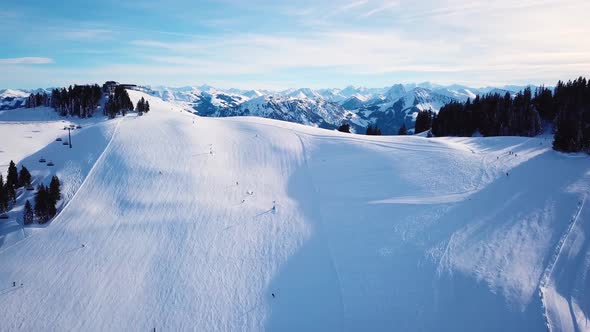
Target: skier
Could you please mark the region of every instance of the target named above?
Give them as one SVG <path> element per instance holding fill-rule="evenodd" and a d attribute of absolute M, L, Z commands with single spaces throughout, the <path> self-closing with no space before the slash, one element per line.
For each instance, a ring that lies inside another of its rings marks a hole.
<path fill-rule="evenodd" d="M 16 282 L 13 281 L 13 287 L 16 287 Z"/>
<path fill-rule="evenodd" d="M 271 293 L 272 297 L 275 298 L 275 294 L 273 293 Z"/>
<path fill-rule="evenodd" d="M 273 201 L 273 205 L 272 210 L 273 213 L 276 212 L 276 203 L 277 202 Z"/>

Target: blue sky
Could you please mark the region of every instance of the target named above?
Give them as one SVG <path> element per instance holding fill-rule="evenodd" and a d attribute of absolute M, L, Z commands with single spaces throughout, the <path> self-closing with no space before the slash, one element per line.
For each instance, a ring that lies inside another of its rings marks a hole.
<path fill-rule="evenodd" d="M 379 87 L 393 84 L 429 81 L 444 84 L 457 83 L 475 86 L 533 83 L 553 84 L 559 79 L 567 79 L 590 74 L 590 21 L 586 17 L 590 7 L 587 0 L 525 0 L 517 1 L 415 0 L 281 1 L 251 0 L 192 1 L 184 0 L 157 1 L 147 0 L 56 1 L 4 0 L 0 13 L 0 88 L 32 88 L 114 80 L 143 84 L 176 86 L 208 84 L 221 87 L 281 89 L 293 87 L 343 87 L 349 85 Z"/>

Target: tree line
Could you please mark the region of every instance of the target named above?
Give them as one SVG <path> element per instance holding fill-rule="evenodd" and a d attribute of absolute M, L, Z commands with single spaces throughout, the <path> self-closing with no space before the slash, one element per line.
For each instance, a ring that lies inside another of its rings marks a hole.
<path fill-rule="evenodd" d="M 142 97 L 141 98 L 138 102 L 136 108 L 136 110 L 139 116 L 141 116 L 145 113 L 148 113 L 150 109 L 150 107 L 149 102 Z"/>
<path fill-rule="evenodd" d="M 590 154 L 590 81 L 581 77 L 576 80 L 565 83 L 560 81 L 556 87 L 552 99 L 545 95 L 544 100 L 547 111 L 555 113 L 555 132 L 553 146 L 556 150 L 567 152 L 575 152 L 584 151 Z"/>
<path fill-rule="evenodd" d="M 134 106 L 130 98 L 126 89 L 121 86 L 117 86 L 114 91 L 114 94 L 110 96 L 105 105 L 104 111 L 104 115 L 106 115 L 111 119 L 115 118 L 118 113 L 124 116 L 130 111 L 134 110 Z"/>
<path fill-rule="evenodd" d="M 99 106 L 102 95 L 102 89 L 96 84 L 92 85 L 74 85 L 67 88 L 53 89 L 50 94 L 38 92 L 29 96 L 24 107 L 31 108 L 41 106 L 53 107 L 62 116 L 77 116 L 83 118 L 91 117 L 94 112 Z"/>
<path fill-rule="evenodd" d="M 366 131 L 366 135 L 373 136 L 378 136 L 382 135 L 381 129 L 376 125 L 372 123 L 370 123 L 367 128 Z M 337 130 L 341 132 L 348 133 L 350 133 L 350 124 L 346 123 L 343 123 Z M 408 134 L 408 130 L 404 122 L 401 127 L 400 127 L 398 131 L 398 135 L 406 135 Z"/>
<path fill-rule="evenodd" d="M 67 88 L 53 89 L 49 95 L 45 92 L 32 93 L 25 101 L 25 108 L 32 108 L 42 106 L 52 107 L 62 116 L 77 116 L 83 118 L 91 117 L 99 105 L 104 92 L 108 97 L 102 113 L 110 118 L 114 118 L 119 114 L 124 116 L 130 111 L 136 110 L 140 116 L 150 111 L 150 107 L 149 102 L 142 97 L 135 108 L 124 86 L 116 85 L 112 89 L 105 84 L 102 88 L 98 84 L 90 85 L 74 85 Z"/>
<path fill-rule="evenodd" d="M 34 210 L 32 209 L 29 201 L 26 201 L 23 214 L 23 220 L 24 224 L 31 224 L 34 220 L 34 216 L 37 216 L 40 224 L 42 224 L 54 217 L 57 213 L 56 204 L 61 198 L 60 182 L 58 176 L 53 176 L 48 187 L 41 183 L 37 188 L 34 200 L 35 205 Z"/>
<path fill-rule="evenodd" d="M 382 135 L 381 129 L 376 125 L 374 124 L 369 124 L 366 130 L 366 135 L 373 136 L 378 136 Z M 402 123 L 402 125 L 399 129 L 397 135 L 408 135 L 408 131 L 407 127 L 405 123 Z"/>
<path fill-rule="evenodd" d="M 525 89 L 513 98 L 508 92 L 503 96 L 497 93 L 478 96 L 472 101 L 468 99 L 466 103 L 453 102 L 443 106 L 437 115 L 433 115 L 432 124 L 432 133 L 437 136 L 471 136 L 477 132 L 484 136 L 535 136 L 541 132 L 541 116 L 535 105 L 537 96 L 549 90 L 541 86 L 535 93 L 534 98 L 530 88 Z"/>
<path fill-rule="evenodd" d="M 565 82 L 560 80 L 553 90 L 543 86 L 536 88 L 534 93 L 531 88 L 527 88 L 513 96 L 508 93 L 502 95 L 495 93 L 479 96 L 472 100 L 468 99 L 466 103 L 452 102 L 442 107 L 438 114 L 427 111 L 419 112 L 416 121 L 415 133 L 421 132 L 431 128 L 432 134 L 439 136 L 471 136 L 478 132 L 483 136 L 526 136 L 530 137 L 538 135 L 543 130 L 543 124 L 553 126 L 554 139 L 553 146 L 555 150 L 567 152 L 577 152 L 584 151 L 590 153 L 590 81 L 583 77 Z"/>
<path fill-rule="evenodd" d="M 32 176 L 25 166 L 22 165 L 19 173 L 14 162 L 11 159 L 8 169 L 6 180 L 5 183 L 1 173 L 0 176 L 0 213 L 3 213 L 11 209 L 14 203 L 16 203 L 16 190 L 22 187 L 27 187 L 31 185 Z"/>

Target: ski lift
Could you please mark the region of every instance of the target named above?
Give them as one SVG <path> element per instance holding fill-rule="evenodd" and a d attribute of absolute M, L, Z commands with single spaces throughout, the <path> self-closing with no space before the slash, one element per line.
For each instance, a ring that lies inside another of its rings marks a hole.
<path fill-rule="evenodd" d="M 61 144 L 64 145 L 68 145 L 70 144 L 66 141 L 65 141 Z"/>
<path fill-rule="evenodd" d="M 82 126 L 81 125 L 77 125 L 76 128 L 77 129 L 82 129 Z"/>
<path fill-rule="evenodd" d="M 47 166 L 54 166 L 55 164 L 51 161 L 50 160 L 47 164 Z"/>
<path fill-rule="evenodd" d="M 4 213 L 3 213 L 1 214 L 0 215 L 0 219 L 9 219 L 9 218 L 8 214 Z"/>
<path fill-rule="evenodd" d="M 44 158 L 42 158 L 40 159 L 39 160 L 40 163 L 45 163 L 46 161 L 46 159 Z"/>
<path fill-rule="evenodd" d="M 58 137 L 57 139 L 56 137 L 56 141 L 58 141 L 58 142 L 63 140 L 61 139 L 63 138 Z"/>
<path fill-rule="evenodd" d="M 77 127 L 73 124 L 69 124 L 71 125 L 69 127 L 73 129 L 73 128 Z"/>

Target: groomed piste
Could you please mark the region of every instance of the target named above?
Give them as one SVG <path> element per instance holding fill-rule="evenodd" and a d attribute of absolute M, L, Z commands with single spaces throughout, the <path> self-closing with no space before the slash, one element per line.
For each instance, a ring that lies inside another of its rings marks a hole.
<path fill-rule="evenodd" d="M 4 227 L 0 249 L 0 331 L 390 331 L 590 331 L 590 210 L 587 198 L 590 181 L 590 160 L 586 154 L 567 155 L 553 151 L 549 137 L 429 138 L 414 136 L 371 137 L 336 132 L 261 118 L 200 118 L 160 99 L 135 91 L 128 91 L 134 103 L 142 97 L 150 100 L 151 112 L 140 117 L 133 114 L 110 121 L 94 119 L 75 133 L 72 152 L 54 144 L 54 135 L 0 149 L 0 164 L 7 164 L 9 157 L 31 169 L 33 175 L 44 179 L 58 173 L 67 191 L 58 216 L 43 228 Z M 21 135 L 30 130 L 57 130 L 59 118 L 45 125 L 27 115 L 21 123 L 13 112 L 8 123 L 0 119 L 0 131 Z M 41 156 L 56 159 L 54 170 L 34 163 Z"/>

